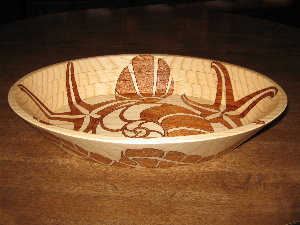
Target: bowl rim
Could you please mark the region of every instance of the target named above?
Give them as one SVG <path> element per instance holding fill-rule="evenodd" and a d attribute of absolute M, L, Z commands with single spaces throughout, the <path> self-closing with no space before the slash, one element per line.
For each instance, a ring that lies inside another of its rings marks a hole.
<path fill-rule="evenodd" d="M 288 102 L 286 93 L 277 83 L 265 75 L 253 70 L 249 68 L 226 62 L 209 58 L 191 56 L 167 54 L 145 53 L 133 53 L 129 54 L 123 54 L 101 55 L 74 59 L 45 66 L 29 73 L 23 76 L 14 83 L 9 90 L 8 95 L 8 102 L 13 111 L 19 116 L 31 125 L 33 125 L 39 128 L 58 134 L 80 139 L 112 143 L 133 144 L 158 144 L 177 143 L 192 142 L 212 140 L 233 136 L 245 133 L 258 129 L 260 129 L 270 123 L 282 114 L 286 109 Z M 224 131 L 220 131 L 204 134 L 181 136 L 169 137 L 145 138 L 116 137 L 97 134 L 93 134 L 76 131 L 65 128 L 44 124 L 37 121 L 18 104 L 15 98 L 15 94 L 18 84 L 34 73 L 44 69 L 65 63 L 72 61 L 77 61 L 91 58 L 102 57 L 130 56 L 143 55 L 147 55 L 145 54 L 155 56 L 169 56 L 202 59 L 210 61 L 217 61 L 238 68 L 245 69 L 258 75 L 268 80 L 278 88 L 278 93 L 279 101 L 275 108 L 269 113 L 261 118 L 259 119 L 266 122 L 262 124 L 251 123 L 238 127 Z"/>

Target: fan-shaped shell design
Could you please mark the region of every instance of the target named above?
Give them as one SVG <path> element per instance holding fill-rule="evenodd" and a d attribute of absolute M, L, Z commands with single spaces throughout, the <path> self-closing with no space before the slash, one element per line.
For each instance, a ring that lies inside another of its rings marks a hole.
<path fill-rule="evenodd" d="M 140 55 L 133 58 L 130 64 L 126 67 L 122 71 L 117 82 L 115 91 L 116 95 L 116 99 L 120 100 L 133 99 L 147 99 L 147 102 L 155 102 L 160 100 L 172 94 L 174 89 L 174 82 L 170 74 L 170 69 L 168 65 L 164 60 L 160 58 L 156 58 L 150 55 Z"/>

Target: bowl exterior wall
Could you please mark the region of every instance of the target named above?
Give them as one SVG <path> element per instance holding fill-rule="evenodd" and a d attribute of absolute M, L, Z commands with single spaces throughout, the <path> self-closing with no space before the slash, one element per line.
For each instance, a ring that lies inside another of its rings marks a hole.
<path fill-rule="evenodd" d="M 85 139 L 63 135 L 63 134 L 51 132 L 35 126 L 32 126 L 46 138 L 65 151 L 82 159 L 96 163 L 113 166 L 135 168 L 156 168 L 169 167 L 183 165 L 195 164 L 210 160 L 221 156 L 233 150 L 255 133 L 261 128 L 247 132 L 232 136 L 223 137 L 218 139 L 176 143 L 150 144 L 145 145 L 132 143 L 116 143 Z"/>

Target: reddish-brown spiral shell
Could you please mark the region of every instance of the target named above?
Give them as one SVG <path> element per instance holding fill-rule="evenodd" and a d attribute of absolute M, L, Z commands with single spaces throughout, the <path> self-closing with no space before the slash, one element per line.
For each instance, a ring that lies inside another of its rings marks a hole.
<path fill-rule="evenodd" d="M 147 101 L 157 101 L 168 96 L 172 94 L 174 89 L 174 83 L 172 78 L 170 74 L 170 69 L 168 65 L 164 60 L 160 58 L 156 58 L 150 55 L 140 55 L 133 58 L 128 66 L 124 68 L 119 77 L 116 86 L 115 92 L 117 100 L 134 99 L 138 100 L 143 99 L 147 99 Z"/>

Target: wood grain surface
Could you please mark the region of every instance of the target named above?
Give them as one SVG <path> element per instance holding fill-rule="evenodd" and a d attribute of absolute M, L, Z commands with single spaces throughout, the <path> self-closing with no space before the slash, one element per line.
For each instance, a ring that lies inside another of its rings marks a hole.
<path fill-rule="evenodd" d="M 189 224 L 285 224 L 300 220 L 300 168 L 299 135 L 300 130 L 299 109 L 300 31 L 295 28 L 256 19 L 209 11 L 199 3 L 174 6 L 153 6 L 114 10 L 100 9 L 73 12 L 43 16 L 1 25 L 0 30 L 0 153 L 0 224 Z M 149 53 L 185 55 L 215 59 L 243 66 L 265 74 L 280 85 L 288 95 L 289 107 L 285 114 L 261 132 L 233 151 L 220 158 L 197 165 L 184 166 L 165 169 L 130 169 L 104 166 L 83 161 L 65 153 L 51 144 L 15 114 L 8 106 L 7 95 L 9 89 L 15 81 L 27 73 L 47 65 L 78 58 L 120 53 Z"/>

